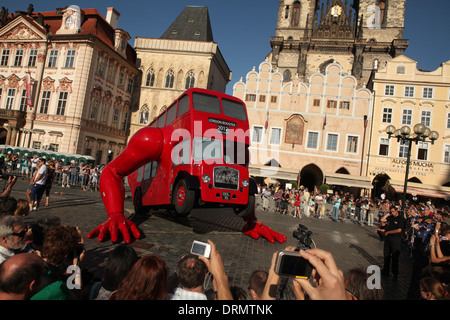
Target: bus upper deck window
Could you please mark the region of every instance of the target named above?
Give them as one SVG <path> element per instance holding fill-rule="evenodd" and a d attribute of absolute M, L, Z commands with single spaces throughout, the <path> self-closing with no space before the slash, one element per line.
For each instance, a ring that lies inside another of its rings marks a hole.
<path fill-rule="evenodd" d="M 177 118 L 184 114 L 185 113 L 189 111 L 189 97 L 188 95 L 184 95 L 183 97 L 179 99 L 178 103 L 178 107 Z"/>
<path fill-rule="evenodd" d="M 193 106 L 195 110 L 200 111 L 217 114 L 221 114 L 220 102 L 218 97 L 203 94 L 197 93 L 193 93 Z"/>
<path fill-rule="evenodd" d="M 164 127 L 166 113 L 162 113 L 164 114 L 161 114 L 157 121 L 157 127 L 159 128 Z"/>
<path fill-rule="evenodd" d="M 239 120 L 247 120 L 245 106 L 241 103 L 239 102 L 226 99 L 222 99 L 222 105 L 224 114 Z"/>
<path fill-rule="evenodd" d="M 175 120 L 176 108 L 176 103 L 173 103 L 167 110 L 167 114 L 166 125 L 168 125 Z"/>

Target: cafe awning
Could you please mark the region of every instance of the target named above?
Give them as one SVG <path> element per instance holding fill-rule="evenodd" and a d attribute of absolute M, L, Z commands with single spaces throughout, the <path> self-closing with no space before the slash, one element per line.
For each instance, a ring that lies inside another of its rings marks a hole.
<path fill-rule="evenodd" d="M 325 178 L 326 183 L 329 185 L 334 185 L 350 187 L 354 187 L 368 189 L 372 189 L 373 187 L 370 177 L 357 176 L 346 174 L 333 173 L 331 174 L 327 174 Z"/>
<path fill-rule="evenodd" d="M 249 165 L 249 176 L 269 178 L 281 180 L 292 180 L 297 181 L 298 172 L 291 169 L 287 169 L 276 166 Z"/>
<path fill-rule="evenodd" d="M 441 198 L 447 200 L 445 201 L 450 201 L 450 187 L 439 186 L 433 185 L 427 185 L 419 183 L 408 182 L 407 187 L 407 193 L 413 195 L 419 195 L 427 197 L 437 198 Z M 404 182 L 400 181 L 390 180 L 390 185 L 394 190 L 394 191 L 399 193 L 403 193 L 404 189 Z"/>

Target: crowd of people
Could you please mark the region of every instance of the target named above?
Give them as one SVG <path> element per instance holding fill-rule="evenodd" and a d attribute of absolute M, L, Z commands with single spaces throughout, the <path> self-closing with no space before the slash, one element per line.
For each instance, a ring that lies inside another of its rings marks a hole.
<path fill-rule="evenodd" d="M 279 186 L 260 186 L 260 194 L 263 210 L 274 213 L 289 214 L 297 218 L 308 217 L 321 219 L 327 216 L 335 222 L 351 221 L 360 225 L 365 225 L 372 228 L 384 243 L 383 255 L 384 263 L 381 271 L 384 276 L 392 276 L 393 281 L 397 281 L 400 270 L 399 261 L 402 247 L 406 247 L 411 253 L 414 259 L 414 264 L 407 299 L 449 299 L 448 286 L 450 282 L 450 229 L 449 206 L 443 201 L 439 206 L 435 206 L 431 200 L 421 201 L 407 200 L 403 208 L 402 200 L 394 201 L 386 198 L 386 194 L 382 193 L 379 198 L 358 197 L 348 193 L 341 193 L 337 192 L 324 194 L 319 191 L 311 193 L 308 189 L 301 186 L 297 189 L 284 189 Z"/>
<path fill-rule="evenodd" d="M 39 207 L 40 198 L 47 189 L 36 185 L 45 171 L 44 167 L 51 167 L 55 164 L 40 158 L 35 168 L 26 179 L 30 179 L 30 201 L 25 201 L 24 210 L 6 188 L 0 202 L 0 299 L 31 300 L 267 300 L 295 299 L 300 300 L 381 300 L 385 297 L 384 287 L 369 288 L 367 282 L 370 275 L 365 270 L 354 268 L 343 274 L 335 262 L 333 254 L 318 248 L 306 250 L 288 247 L 284 251 L 295 251 L 310 263 L 315 271 L 313 275 L 314 281 L 292 277 L 287 279 L 278 274 L 275 267 L 279 252 L 274 252 L 269 270 L 254 270 L 249 277 L 247 288 L 231 285 L 219 249 L 210 240 L 211 252 L 209 259 L 188 253 L 181 257 L 175 270 L 170 271 L 165 261 L 157 254 L 152 253 L 139 257 L 133 248 L 126 244 L 117 245 L 108 256 L 101 279 L 94 278 L 90 271 L 83 268 L 86 257 L 83 234 L 77 226 L 63 225 L 58 217 L 39 219 L 30 225 L 25 225 L 23 217 L 35 207 Z M 399 271 L 399 257 L 400 243 L 408 243 L 414 255 L 414 267 L 408 299 L 420 299 L 433 300 L 448 299 L 450 249 L 448 207 L 435 207 L 430 203 L 407 203 L 405 212 L 401 212 L 401 203 L 384 199 L 357 199 L 349 194 L 312 194 L 305 188 L 287 191 L 280 187 L 273 189 L 269 187 L 261 190 L 262 207 L 266 210 L 301 218 L 321 218 L 328 217 L 334 221 L 349 219 L 372 227 L 384 243 L 384 275 L 392 273 L 395 279 Z M 79 173 L 77 180 L 68 180 L 75 186 L 84 187 Z M 52 179 L 53 183 L 64 184 L 56 179 L 56 169 Z M 14 181 L 9 177 L 6 184 L 12 188 Z M 328 203 L 334 210 L 325 209 Z"/>
<path fill-rule="evenodd" d="M 265 186 L 258 186 L 262 207 L 264 211 L 269 211 L 276 213 L 291 215 L 297 218 L 310 217 L 322 219 L 330 215 L 330 211 L 327 207 L 327 204 L 332 205 L 332 216 L 333 221 L 344 221 L 347 219 L 370 226 L 374 226 L 374 221 L 378 214 L 380 205 L 375 203 L 372 199 L 366 196 L 362 197 L 355 197 L 348 192 L 343 194 L 336 192 L 334 194 L 324 193 L 317 190 L 313 192 L 302 186 L 297 189 L 293 188 L 284 188 L 279 185 L 275 186 Z"/>
<path fill-rule="evenodd" d="M 49 206 L 50 192 L 53 185 L 57 185 L 68 188 L 80 188 L 85 191 L 98 191 L 98 185 L 101 172 L 105 165 L 93 165 L 76 161 L 65 162 L 61 160 L 57 160 L 41 158 L 36 155 L 30 156 L 23 155 L 19 158 L 16 154 L 0 154 L 0 173 L 4 176 L 14 179 L 21 177 L 22 180 L 28 180 L 30 183 L 26 194 L 30 207 L 31 211 L 39 209 L 40 203 L 45 191 L 45 206 Z M 15 184 L 16 180 L 10 182 Z M 13 189 L 8 185 L 9 190 Z"/>
<path fill-rule="evenodd" d="M 248 288 L 230 285 L 221 255 L 214 242 L 207 240 L 212 249 L 209 258 L 188 253 L 181 257 L 175 270 L 171 271 L 161 257 L 153 253 L 139 257 L 131 246 L 124 244 L 117 245 L 110 253 L 106 261 L 102 279 L 93 279 L 82 267 L 82 263 L 86 256 L 81 231 L 76 227 L 62 224 L 58 218 L 50 219 L 41 219 L 30 227 L 24 225 L 22 217 L 8 215 L 0 218 L 0 300 L 204 300 L 272 300 L 279 299 L 280 290 L 274 290 L 282 280 L 275 270 L 275 265 L 278 253 L 274 253 L 269 270 L 254 270 L 248 280 Z M 297 252 L 316 269 L 316 276 L 321 279 L 316 286 L 303 279 L 292 279 L 293 298 L 299 300 L 326 300 L 383 299 L 384 289 L 369 290 L 364 288 L 368 275 L 354 268 L 344 276 L 337 266 L 331 253 L 316 248 L 311 250 Z M 293 247 L 287 247 L 285 251 L 294 251 Z M 207 282 L 213 284 L 208 287 Z"/>

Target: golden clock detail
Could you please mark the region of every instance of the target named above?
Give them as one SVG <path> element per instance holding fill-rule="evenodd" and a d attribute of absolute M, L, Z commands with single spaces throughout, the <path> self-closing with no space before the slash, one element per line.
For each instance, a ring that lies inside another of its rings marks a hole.
<path fill-rule="evenodd" d="M 338 5 L 336 5 L 331 8 L 331 15 L 335 17 L 337 17 L 341 15 L 342 11 L 342 7 Z"/>

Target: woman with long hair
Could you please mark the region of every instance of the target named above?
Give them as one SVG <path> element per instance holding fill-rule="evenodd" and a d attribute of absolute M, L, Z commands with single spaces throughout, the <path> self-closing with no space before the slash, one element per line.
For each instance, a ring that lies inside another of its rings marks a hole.
<path fill-rule="evenodd" d="M 163 300 L 167 299 L 167 289 L 168 269 L 166 263 L 158 256 L 154 254 L 149 254 L 139 259 L 125 277 L 120 283 L 116 291 L 111 294 L 110 300 Z"/>

